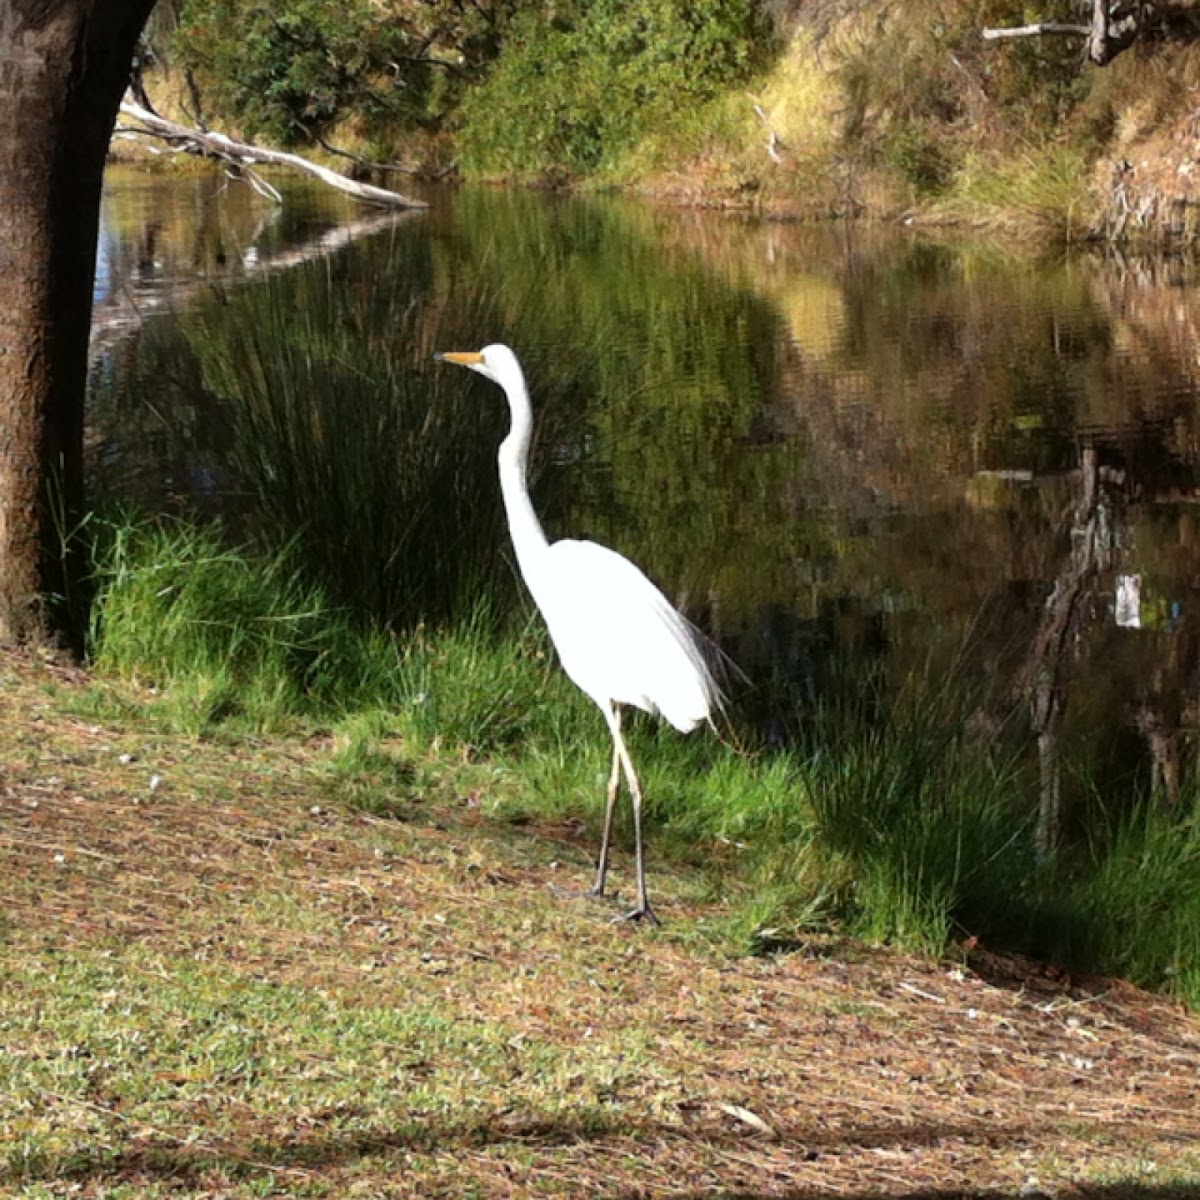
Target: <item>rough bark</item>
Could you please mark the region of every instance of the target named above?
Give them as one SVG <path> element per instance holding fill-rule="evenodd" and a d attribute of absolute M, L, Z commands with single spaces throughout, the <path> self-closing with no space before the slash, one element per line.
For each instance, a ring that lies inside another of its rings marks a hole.
<path fill-rule="evenodd" d="M 1085 51 L 1089 59 L 1099 66 L 1106 66 L 1114 57 L 1133 44 L 1139 32 L 1139 9 L 1142 5 L 1135 3 L 1114 3 L 1110 0 L 1093 0 L 1092 20 L 1089 34 L 1085 43 Z"/>
<path fill-rule="evenodd" d="M 1100 573 L 1110 565 L 1113 548 L 1113 496 L 1102 484 L 1097 452 L 1090 446 L 1083 449 L 1079 475 L 1080 493 L 1072 512 L 1070 553 L 1065 557 L 1043 609 L 1041 620 L 1020 677 L 1019 686 L 1025 693 L 1029 705 L 1031 728 L 1037 740 L 1040 782 L 1039 811 L 1035 842 L 1038 855 L 1045 860 L 1054 855 L 1060 838 L 1062 819 L 1060 740 L 1069 686 L 1070 669 L 1078 640 L 1086 624 L 1089 605 L 1095 594 Z"/>
<path fill-rule="evenodd" d="M 74 554 L 64 551 L 83 509 L 83 414 L 91 301 L 104 161 L 117 110 L 128 79 L 135 43 L 155 0 L 0 0 L 0 169 L 0 645 L 45 640 L 62 617 L 48 601 L 70 597 Z"/>

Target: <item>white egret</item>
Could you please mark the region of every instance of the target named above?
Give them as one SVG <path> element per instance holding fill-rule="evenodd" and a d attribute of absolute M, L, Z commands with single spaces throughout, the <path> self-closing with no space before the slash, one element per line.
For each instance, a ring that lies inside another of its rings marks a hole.
<path fill-rule="evenodd" d="M 519 569 L 544 620 L 568 677 L 601 708 L 613 739 L 613 754 L 599 858 L 592 893 L 603 896 L 609 860 L 613 816 L 622 770 L 633 805 L 638 900 L 626 918 L 658 922 L 648 898 L 644 866 L 640 784 L 621 732 L 622 705 L 631 705 L 663 718 L 685 734 L 711 718 L 722 697 L 706 658 L 704 639 L 634 564 L 616 552 L 590 541 L 566 540 L 549 543 L 531 503 L 527 484 L 527 467 L 533 422 L 525 376 L 514 352 L 505 345 L 492 344 L 477 352 L 438 353 L 438 360 L 467 366 L 501 386 L 511 411 L 511 429 L 499 447 L 498 462 L 503 502 Z"/>

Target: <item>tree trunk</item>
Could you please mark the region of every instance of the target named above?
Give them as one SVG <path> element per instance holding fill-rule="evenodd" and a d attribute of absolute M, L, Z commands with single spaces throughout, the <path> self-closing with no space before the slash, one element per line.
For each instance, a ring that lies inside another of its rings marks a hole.
<path fill-rule="evenodd" d="M 986 40 L 1009 39 L 1048 35 L 1079 36 L 1085 38 L 1085 55 L 1098 66 L 1106 66 L 1119 54 L 1133 45 L 1139 35 L 1144 12 L 1151 9 L 1152 5 L 1141 0 L 1080 0 L 1080 8 L 1092 9 L 1089 24 L 1068 23 L 1055 21 L 1039 22 L 1018 27 L 984 28 L 981 36 Z"/>
<path fill-rule="evenodd" d="M 61 628 L 74 581 L 76 529 L 83 510 L 83 416 L 92 294 L 104 160 L 137 39 L 155 0 L 0 0 L 0 213 L 0 645 L 42 641 Z"/>
<path fill-rule="evenodd" d="M 1139 25 L 1137 4 L 1121 3 L 1114 4 L 1112 0 L 1093 0 L 1091 27 L 1085 44 L 1087 57 L 1099 66 L 1105 66 L 1118 54 L 1129 47 L 1137 37 Z"/>
<path fill-rule="evenodd" d="M 1043 861 L 1056 853 L 1062 823 L 1061 736 L 1069 686 L 1070 666 L 1078 639 L 1086 626 L 1089 603 L 1094 594 L 1100 573 L 1111 565 L 1114 541 L 1112 508 L 1115 497 L 1106 494 L 1102 483 L 1097 449 L 1091 445 L 1083 449 L 1080 466 L 1080 496 L 1073 508 L 1070 532 L 1070 548 L 1043 608 L 1042 617 L 1020 677 L 1030 705 L 1031 730 L 1037 738 L 1040 782 L 1040 798 L 1035 847 Z"/>

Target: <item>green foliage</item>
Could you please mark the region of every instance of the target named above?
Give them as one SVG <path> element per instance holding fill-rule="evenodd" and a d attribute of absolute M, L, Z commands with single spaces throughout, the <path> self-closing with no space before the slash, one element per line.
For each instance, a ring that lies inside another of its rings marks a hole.
<path fill-rule="evenodd" d="M 420 744 L 446 744 L 471 754 L 495 752 L 555 736 L 555 729 L 566 713 L 577 719 L 584 705 L 557 668 L 540 624 L 506 636 L 497 635 L 494 616 L 483 606 L 475 614 L 449 629 L 438 631 L 419 630 L 408 641 L 404 656 L 409 705 L 406 716 L 405 730 Z"/>
<path fill-rule="evenodd" d="M 219 115 L 242 126 L 249 136 L 263 136 L 281 145 L 314 139 L 353 113 L 369 128 L 385 120 L 402 126 L 421 116 L 430 86 L 429 66 L 408 64 L 402 77 L 396 64 L 412 57 L 412 39 L 409 29 L 394 13 L 382 20 L 378 7 L 367 0 L 289 0 L 284 4 L 244 4 L 236 0 L 188 0 L 175 39 L 182 64 L 193 69 L 205 97 Z"/>
<path fill-rule="evenodd" d="M 1200 875 L 1200 808 L 1194 795 L 1176 811 L 1149 800 L 1106 824 L 1102 820 L 1091 843 L 1075 864 L 1064 867 L 1061 887 L 1049 889 L 1038 915 L 1038 951 L 1080 968 L 1123 977 L 1148 988 L 1170 990 L 1194 1006 L 1200 1006 L 1200 892 L 1195 884 Z"/>
<path fill-rule="evenodd" d="M 691 110 L 752 71 L 765 40 L 764 30 L 749 0 L 722 0 L 705 6 L 672 0 L 603 1 L 556 6 L 553 19 L 531 8 L 514 20 L 492 74 L 464 98 L 460 144 L 466 169 L 481 174 L 524 176 L 567 174 L 588 175 L 614 169 L 644 135 L 672 126 L 682 112 Z"/>
<path fill-rule="evenodd" d="M 936 194 L 943 191 L 952 174 L 952 159 L 945 145 L 929 131 L 914 123 L 903 126 L 889 141 L 886 151 L 888 160 L 918 195 Z"/>
<path fill-rule="evenodd" d="M 395 702 L 397 657 L 391 640 L 356 627 L 345 614 L 330 606 L 318 589 L 302 581 L 288 553 L 260 559 L 228 547 L 218 530 L 179 522 L 123 521 L 111 524 L 97 552 L 96 591 L 90 654 L 98 671 L 160 689 L 164 714 L 171 723 L 194 732 L 231 719 L 258 728 L 275 727 L 297 716 L 336 711 L 341 703 Z"/>
<path fill-rule="evenodd" d="M 805 70 L 779 70 L 764 80 L 791 166 L 786 176 L 762 159 L 757 121 L 745 94 L 778 48 L 763 6 L 751 0 L 719 0 L 706 6 L 686 0 L 501 0 L 486 4 L 407 5 L 401 0 L 286 0 L 276 5 L 228 0 L 186 0 L 179 27 L 169 34 L 172 58 L 190 69 L 214 115 L 277 142 L 309 141 L 342 126 L 373 156 L 412 153 L 415 130 L 433 133 L 440 159 L 449 148 L 467 175 L 609 183 L 683 167 L 694 169 L 710 189 L 772 195 L 831 187 L 828 204 L 843 208 L 846 192 L 870 206 L 948 199 L 962 203 L 967 215 L 987 220 L 1007 203 L 1004 188 L 989 190 L 988 175 L 1011 176 L 1008 164 L 1051 139 L 1064 142 L 1088 166 L 1120 125 L 1110 72 L 1084 70 L 1075 39 L 1043 37 L 984 44 L 979 28 L 1022 24 L 1032 15 L 1019 0 L 848 5 L 799 15 L 791 51 Z M 1070 0 L 1049 0 L 1037 17 L 1073 21 L 1078 17 Z M 1076 176 L 1069 205 L 1078 210 L 1087 198 L 1086 171 Z M 1063 223 L 1039 221 L 1034 233 L 1059 232 Z M 1147 91 L 1173 98 L 1178 87 L 1152 85 Z"/>

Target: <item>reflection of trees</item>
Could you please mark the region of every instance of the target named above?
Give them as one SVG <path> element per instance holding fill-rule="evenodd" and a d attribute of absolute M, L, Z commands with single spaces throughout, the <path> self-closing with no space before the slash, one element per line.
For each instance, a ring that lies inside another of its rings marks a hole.
<path fill-rule="evenodd" d="M 1173 804 L 1179 801 L 1186 784 L 1184 750 L 1186 732 L 1196 726 L 1200 693 L 1200 597 L 1189 572 L 1166 577 L 1167 595 L 1150 595 L 1151 575 L 1131 570 L 1139 565 L 1129 517 L 1133 504 L 1150 505 L 1179 486 L 1178 473 L 1167 469 L 1147 470 L 1147 461 L 1115 455 L 1112 447 L 1085 445 L 1070 496 L 1062 506 L 1068 535 L 1017 681 L 1018 692 L 1028 705 L 1031 730 L 1037 740 L 1040 796 L 1037 845 L 1043 856 L 1054 852 L 1065 824 L 1062 790 L 1065 734 L 1069 703 L 1086 707 L 1094 690 L 1110 694 L 1109 721 L 1125 721 L 1144 742 L 1152 793 Z M 1160 548 L 1169 545 L 1172 522 L 1164 521 L 1158 535 Z M 1179 533 L 1191 529 L 1190 517 L 1173 525 Z M 1110 741 L 1115 731 L 1093 730 Z"/>
<path fill-rule="evenodd" d="M 1146 741 L 1152 767 L 1152 791 L 1174 806 L 1180 802 L 1185 782 L 1184 741 L 1185 731 L 1194 731 L 1200 721 L 1200 592 L 1193 588 L 1181 606 L 1179 616 L 1173 628 L 1155 636 L 1159 644 L 1157 660 L 1151 668 L 1143 693 L 1134 701 L 1133 723 Z"/>
<path fill-rule="evenodd" d="M 91 350 L 93 359 L 129 334 L 150 314 L 191 307 L 216 285 L 244 283 L 336 253 L 353 242 L 393 223 L 400 214 L 377 212 L 336 222 L 327 218 L 306 229 L 292 217 L 285 230 L 280 207 L 254 205 L 246 187 L 236 188 L 241 204 L 223 202 L 230 183 L 211 173 L 190 180 L 191 190 L 185 197 L 176 186 L 167 193 L 168 200 L 152 192 L 163 205 L 162 209 L 115 189 L 106 195 L 92 327 Z"/>
<path fill-rule="evenodd" d="M 465 191 L 458 204 L 456 238 L 440 252 L 448 276 L 472 273 L 481 287 L 498 291 L 513 317 L 495 336 L 522 336 L 521 357 L 537 370 L 552 361 L 573 360 L 578 364 L 577 383 L 566 399 L 585 401 L 569 423 L 555 416 L 561 400 L 553 390 L 534 390 L 540 418 L 561 431 L 557 455 L 571 462 L 571 498 L 566 511 L 547 513 L 550 533 L 595 536 L 637 560 L 678 599 L 719 590 L 725 620 L 743 625 L 756 604 L 789 595 L 796 564 L 795 523 L 778 502 L 796 480 L 794 447 L 762 440 L 755 425 L 778 376 L 779 316 L 751 290 L 716 279 L 686 245 L 663 245 L 663 229 L 673 218 L 643 207 L 559 199 L 548 205 L 532 196 Z M 517 316 L 535 307 L 539 323 Z M 756 568 L 745 571 L 750 554 L 758 556 Z"/>
<path fill-rule="evenodd" d="M 895 597 L 889 655 L 893 679 L 920 666 L 920 657 L 971 639 L 971 657 L 989 670 L 1006 661 L 1005 642 L 1028 643 L 1025 671 L 1030 717 L 1043 754 L 1043 838 L 1052 841 L 1060 807 L 1065 744 L 1101 768 L 1096 776 L 1125 787 L 1129 775 L 1115 776 L 1129 740 L 1114 725 L 1144 738 L 1156 785 L 1169 797 L 1183 786 L 1182 732 L 1194 718 L 1187 692 L 1196 669 L 1187 598 L 1169 630 L 1115 630 L 1106 611 L 1115 571 L 1141 572 L 1172 536 L 1164 505 L 1197 494 L 1199 427 L 1189 348 L 1200 323 L 1172 281 L 1153 298 L 1124 279 L 1119 288 L 1105 286 L 1093 263 L 1019 269 L 942 249 L 866 259 L 851 254 L 824 260 L 822 285 L 809 289 L 825 312 L 837 311 L 836 327 L 817 331 L 799 314 L 790 321 L 797 347 L 777 398 L 775 426 L 808 448 L 809 503 L 835 514 L 837 559 L 826 567 L 825 586 L 868 607 L 886 594 Z M 1177 554 L 1154 581 L 1172 597 L 1190 593 L 1191 567 Z M 1125 500 L 1154 532 L 1150 545 L 1130 545 Z M 1054 498 L 1082 445 L 1091 445 L 1070 498 Z M 780 282 L 778 293 L 796 304 L 803 293 Z M 831 279 L 841 285 L 837 308 L 825 299 Z M 1007 610 L 997 622 L 978 624 L 977 613 Z M 1045 607 L 1025 608 L 1021 596 L 1047 596 Z M 1061 513 L 1076 532 L 1064 540 Z M 793 264 L 813 274 L 815 259 Z"/>
<path fill-rule="evenodd" d="M 122 337 L 94 351 L 89 384 L 87 455 L 90 499 L 93 506 L 132 500 L 152 510 L 181 508 L 215 515 L 230 513 L 235 490 L 228 465 L 232 446 L 228 419 L 214 397 L 204 387 L 201 368 L 177 324 L 164 318 L 128 329 Z"/>
<path fill-rule="evenodd" d="M 310 228 L 292 223 L 291 236 L 280 240 L 279 208 L 255 206 L 242 188 L 233 202 L 217 202 L 225 187 L 220 174 L 169 180 L 166 188 L 116 188 L 107 193 L 104 243 L 92 329 L 87 444 L 92 502 L 134 497 L 150 506 L 183 506 L 211 513 L 228 512 L 239 504 L 231 463 L 234 447 L 228 410 L 205 388 L 201 366 L 175 315 L 206 302 L 221 302 L 217 284 L 244 284 L 330 257 L 368 235 L 395 224 L 395 214 L 376 214 L 334 224 L 328 215 Z"/>

